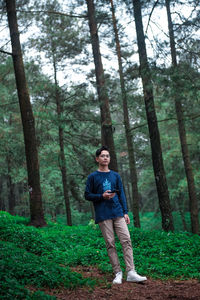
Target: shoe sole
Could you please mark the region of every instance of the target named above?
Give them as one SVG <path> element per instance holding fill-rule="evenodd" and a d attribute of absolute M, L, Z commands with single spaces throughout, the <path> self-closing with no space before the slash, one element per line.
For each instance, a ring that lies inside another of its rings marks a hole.
<path fill-rule="evenodd" d="M 130 282 L 135 282 L 135 283 L 139 282 L 143 282 L 147 280 L 148 279 L 136 280 L 132 280 L 128 279 L 125 281 Z"/>

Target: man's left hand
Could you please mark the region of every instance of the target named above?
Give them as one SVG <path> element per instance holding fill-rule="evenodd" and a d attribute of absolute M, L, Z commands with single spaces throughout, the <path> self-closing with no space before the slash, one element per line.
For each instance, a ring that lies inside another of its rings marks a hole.
<path fill-rule="evenodd" d="M 124 216 L 126 223 L 126 224 L 130 224 L 130 219 L 128 215 L 129 214 L 125 214 Z"/>

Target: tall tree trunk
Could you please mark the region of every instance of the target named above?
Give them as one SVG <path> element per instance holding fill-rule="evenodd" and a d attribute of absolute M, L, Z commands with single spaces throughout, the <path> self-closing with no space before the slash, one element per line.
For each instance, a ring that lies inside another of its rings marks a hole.
<path fill-rule="evenodd" d="M 174 88 L 177 92 L 175 96 L 175 106 L 178 123 L 178 127 L 179 135 L 181 146 L 184 165 L 186 175 L 189 194 L 189 202 L 191 221 L 192 232 L 198 234 L 199 232 L 198 204 L 196 193 L 195 185 L 192 167 L 190 159 L 188 147 L 184 119 L 184 115 L 182 106 L 182 102 L 180 96 L 179 78 L 174 79 L 172 73 Z M 174 73 L 176 73 L 177 67 L 177 60 L 175 42 L 174 35 L 173 26 L 170 9 L 170 0 L 165 0 L 166 7 L 168 20 L 168 24 L 170 43 L 172 63 Z"/>
<path fill-rule="evenodd" d="M 180 195 L 178 195 L 178 197 L 176 201 L 177 202 L 178 210 L 180 214 L 182 223 L 183 225 L 183 229 L 184 231 L 188 231 L 187 229 L 187 225 L 185 217 L 184 203 L 182 201 L 182 196 Z"/>
<path fill-rule="evenodd" d="M 134 226 L 136 227 L 140 227 L 139 208 L 139 196 L 137 182 L 137 175 L 135 158 L 134 149 L 131 131 L 130 128 L 129 114 L 128 112 L 127 97 L 124 78 L 122 62 L 121 53 L 121 49 L 118 32 L 117 23 L 115 15 L 115 11 L 113 3 L 113 0 L 110 0 L 111 5 L 112 13 L 113 26 L 115 35 L 116 49 L 118 59 L 119 71 L 120 79 L 121 91 L 123 106 L 123 110 L 124 122 L 126 139 L 127 143 L 129 162 L 130 174 L 131 178 L 132 196 L 132 210 L 134 221 Z"/>
<path fill-rule="evenodd" d="M 3 195 L 3 176 L 0 176 L 0 210 L 6 211 L 5 210 L 5 205 Z"/>
<path fill-rule="evenodd" d="M 27 166 L 28 176 L 28 181 L 30 197 L 30 211 L 31 219 L 30 224 L 36 226 L 42 226 L 46 225 L 42 204 L 42 198 L 40 184 L 39 164 L 35 130 L 34 118 L 31 105 L 30 100 L 25 74 L 22 55 L 16 14 L 16 7 L 15 0 L 5 0 L 6 4 L 8 20 L 9 25 L 12 48 L 12 54 L 18 95 L 21 113 L 24 137 L 25 149 Z"/>
<path fill-rule="evenodd" d="M 7 177 L 7 181 L 8 199 L 8 210 L 10 214 L 14 215 L 15 200 L 14 185 L 12 181 L 11 172 L 12 161 L 11 158 L 11 153 L 8 146 L 6 158 L 7 164 L 7 169 L 8 173 Z M 9 126 L 11 126 L 12 122 L 12 118 L 10 114 L 9 121 Z"/>
<path fill-rule="evenodd" d="M 17 184 L 16 182 L 15 191 L 15 197 L 16 195 L 15 199 L 18 206 L 21 207 L 20 212 L 17 212 L 18 215 L 19 213 L 19 215 L 24 217 L 26 216 L 26 212 L 27 208 L 26 203 L 25 204 L 23 200 L 24 192 L 24 182 L 18 182 Z"/>
<path fill-rule="evenodd" d="M 77 189 L 77 184 L 74 179 L 75 178 L 71 178 L 70 183 L 70 190 L 72 195 L 76 202 L 78 207 L 78 211 L 81 212 L 85 211 L 84 210 L 83 203 L 84 205 L 83 201 L 83 198 L 81 197 L 79 189 Z"/>
<path fill-rule="evenodd" d="M 64 197 L 66 212 L 67 220 L 67 224 L 68 226 L 72 226 L 72 221 L 70 204 L 68 188 L 67 172 L 65 155 L 64 150 L 64 133 L 63 129 L 61 125 L 61 118 L 63 111 L 63 107 L 60 98 L 59 89 L 58 91 L 57 73 L 55 59 L 53 58 L 54 73 L 55 89 L 55 94 L 57 109 L 58 120 L 59 126 L 58 124 L 59 130 L 59 136 L 60 156 L 60 168 L 62 176 L 63 189 Z"/>
<path fill-rule="evenodd" d="M 160 136 L 158 127 L 156 113 L 154 103 L 153 90 L 150 71 L 148 63 L 144 33 L 143 28 L 142 18 L 141 11 L 141 5 L 140 0 L 133 0 L 134 13 L 136 29 L 138 47 L 140 64 L 140 69 L 143 87 L 145 105 L 148 125 L 151 145 L 152 154 L 152 158 L 154 173 L 158 195 L 160 208 L 162 217 L 162 228 L 166 231 L 172 231 L 174 230 L 172 213 L 170 204 L 169 195 L 165 172 L 163 162 L 162 151 L 161 147 Z"/>
<path fill-rule="evenodd" d="M 8 210 L 10 214 L 14 215 L 15 201 L 14 185 L 12 181 L 12 177 L 9 175 L 8 174 L 7 180 L 8 196 Z"/>
<path fill-rule="evenodd" d="M 88 14 L 90 33 L 92 46 L 95 69 L 96 79 L 97 91 L 100 105 L 101 117 L 101 136 L 102 144 L 107 146 L 109 148 L 111 156 L 110 168 L 118 172 L 117 160 L 114 143 L 113 134 L 112 120 L 111 119 L 109 101 L 106 89 L 105 84 L 104 72 L 102 62 L 100 50 L 99 40 L 97 26 L 95 16 L 95 9 L 93 0 L 86 0 L 88 9 Z"/>
<path fill-rule="evenodd" d="M 8 197 L 8 210 L 10 214 L 14 215 L 15 200 L 14 185 L 12 181 L 12 178 L 10 174 L 11 172 L 11 164 L 10 153 L 8 153 L 7 156 L 7 164 L 8 172 L 7 181 Z"/>

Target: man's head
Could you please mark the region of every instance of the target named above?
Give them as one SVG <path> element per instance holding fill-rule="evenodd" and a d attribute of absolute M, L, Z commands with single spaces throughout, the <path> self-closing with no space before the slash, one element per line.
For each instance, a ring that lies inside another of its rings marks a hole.
<path fill-rule="evenodd" d="M 102 151 L 107 151 L 109 154 L 109 149 L 105 146 L 100 147 L 102 148 L 97 149 L 96 153 L 96 157 L 99 157 L 100 156 Z"/>
<path fill-rule="evenodd" d="M 102 146 L 101 148 L 96 151 L 96 161 L 98 162 L 99 166 L 103 167 L 105 167 L 103 168 L 108 167 L 108 166 L 110 162 L 110 155 L 109 150 L 106 146 Z"/>

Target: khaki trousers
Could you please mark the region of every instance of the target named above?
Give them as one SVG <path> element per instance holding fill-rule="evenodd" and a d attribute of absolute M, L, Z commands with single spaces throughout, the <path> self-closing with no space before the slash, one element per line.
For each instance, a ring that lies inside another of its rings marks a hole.
<path fill-rule="evenodd" d="M 121 271 L 120 265 L 115 245 L 115 234 L 113 233 L 116 233 L 119 239 L 122 246 L 124 258 L 126 266 L 126 271 L 135 270 L 133 256 L 132 244 L 131 242 L 129 230 L 124 218 L 122 217 L 118 217 L 120 218 L 106 220 L 99 223 L 100 228 L 105 241 L 108 254 L 113 270 L 115 274 Z"/>

